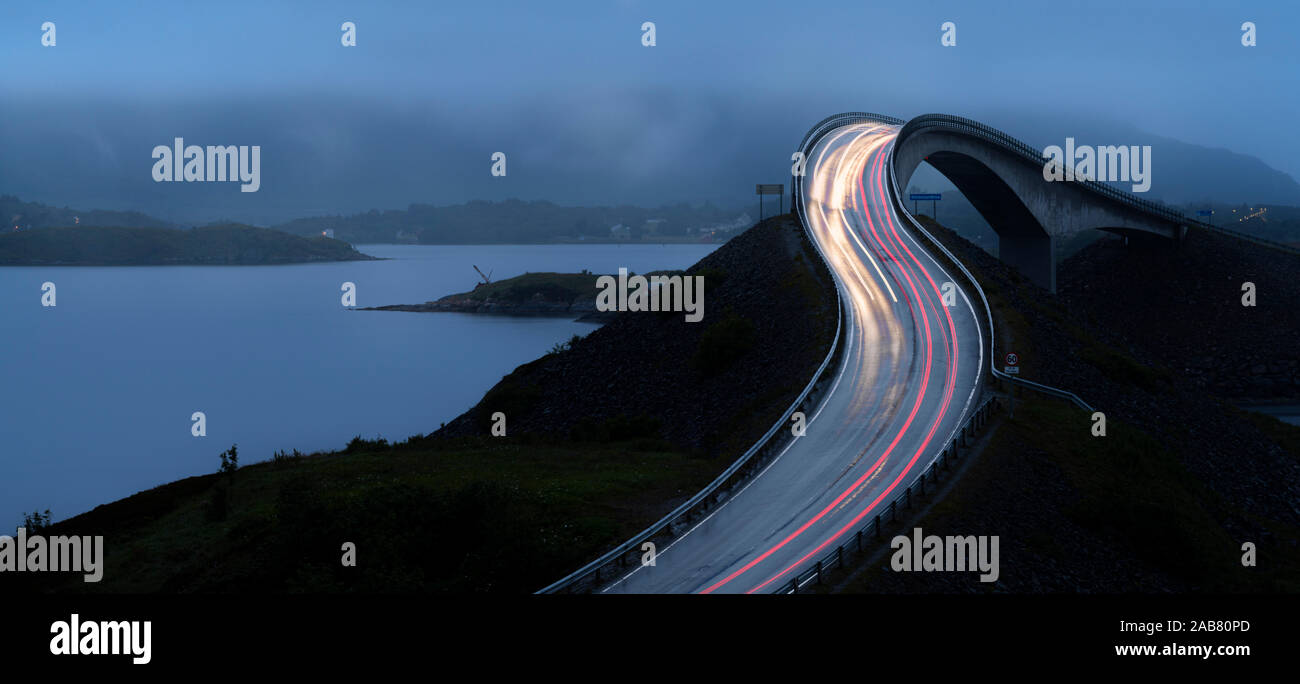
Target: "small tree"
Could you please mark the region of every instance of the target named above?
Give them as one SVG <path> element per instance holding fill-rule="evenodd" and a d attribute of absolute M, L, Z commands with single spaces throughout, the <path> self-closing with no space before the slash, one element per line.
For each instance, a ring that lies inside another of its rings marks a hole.
<path fill-rule="evenodd" d="M 221 464 L 218 474 L 224 474 L 225 478 L 217 482 L 212 492 L 208 513 L 209 520 L 216 521 L 222 521 L 227 518 L 229 507 L 230 491 L 233 487 L 233 478 L 238 467 L 237 444 L 220 454 Z"/>
<path fill-rule="evenodd" d="M 219 472 L 231 475 L 238 469 L 237 444 L 220 454 L 221 462 L 221 466 Z"/>
<path fill-rule="evenodd" d="M 51 511 L 47 508 L 43 513 L 36 511 L 29 513 L 23 512 L 23 522 L 20 526 L 26 529 L 29 534 L 39 534 L 52 523 Z"/>

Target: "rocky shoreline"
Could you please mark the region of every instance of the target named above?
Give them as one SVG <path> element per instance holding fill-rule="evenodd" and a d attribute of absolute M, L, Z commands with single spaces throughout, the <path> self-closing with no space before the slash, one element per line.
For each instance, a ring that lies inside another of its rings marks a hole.
<path fill-rule="evenodd" d="M 532 317 L 536 316 L 559 317 L 572 317 L 576 320 L 586 322 L 606 322 L 615 318 L 618 312 L 603 312 L 596 310 L 595 298 L 575 300 L 571 302 L 551 300 L 541 297 L 519 302 L 491 299 L 473 299 L 459 294 L 420 304 L 404 304 L 362 308 L 358 310 L 421 312 L 442 312 Z"/>
<path fill-rule="evenodd" d="M 542 316 L 555 317 L 569 317 L 586 322 L 605 322 L 616 318 L 617 312 L 604 312 L 597 309 L 598 275 L 585 271 L 581 273 L 528 273 L 499 281 L 479 283 L 470 291 L 445 296 L 437 300 L 416 304 L 403 304 L 369 307 L 359 310 L 459 313 L 530 317 Z"/>

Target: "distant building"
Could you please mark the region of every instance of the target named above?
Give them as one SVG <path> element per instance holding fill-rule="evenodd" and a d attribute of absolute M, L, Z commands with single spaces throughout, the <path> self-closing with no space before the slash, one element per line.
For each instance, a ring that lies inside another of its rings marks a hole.
<path fill-rule="evenodd" d="M 333 239 L 335 236 L 335 229 L 327 229 L 322 231 L 322 236 Z"/>
<path fill-rule="evenodd" d="M 610 230 L 611 237 L 618 239 L 629 239 L 631 234 L 631 229 L 623 224 L 618 224 L 611 227 Z"/>

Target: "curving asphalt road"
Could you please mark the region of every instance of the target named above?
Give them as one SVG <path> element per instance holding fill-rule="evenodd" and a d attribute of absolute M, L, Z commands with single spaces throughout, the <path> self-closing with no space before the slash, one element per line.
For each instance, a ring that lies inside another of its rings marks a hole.
<path fill-rule="evenodd" d="M 603 588 L 606 593 L 771 593 L 852 535 L 924 470 L 946 443 L 950 442 L 976 401 L 984 349 L 977 316 L 968 296 L 912 235 L 908 219 L 897 214 L 889 201 L 888 152 L 899 127 L 882 124 L 857 124 L 836 129 L 810 152 L 803 195 L 808 231 L 832 270 L 846 305 L 847 340 L 842 364 L 824 401 L 808 420 L 806 435 L 796 439 L 742 490 L 667 547 L 659 549 L 654 567 L 639 567 Z M 952 306 L 941 305 L 944 283 L 954 283 Z"/>

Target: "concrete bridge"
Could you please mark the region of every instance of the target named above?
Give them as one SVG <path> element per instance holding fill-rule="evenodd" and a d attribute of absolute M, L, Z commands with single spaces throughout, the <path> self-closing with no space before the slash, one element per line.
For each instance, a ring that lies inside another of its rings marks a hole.
<path fill-rule="evenodd" d="M 1178 243 L 1195 221 L 1170 208 L 1091 180 L 1048 182 L 1042 174 L 1048 159 L 1041 152 L 1002 132 L 975 121 L 950 115 L 928 114 L 906 121 L 878 114 L 852 112 L 831 116 L 810 130 L 799 149 L 811 149 L 818 139 L 844 124 L 874 121 L 901 127 L 893 143 L 890 171 L 902 189 L 923 160 L 947 177 L 977 209 L 999 236 L 999 257 L 1039 285 L 1055 293 L 1056 287 L 1055 242 L 1086 230 L 1104 230 L 1132 238 L 1147 237 Z"/>

